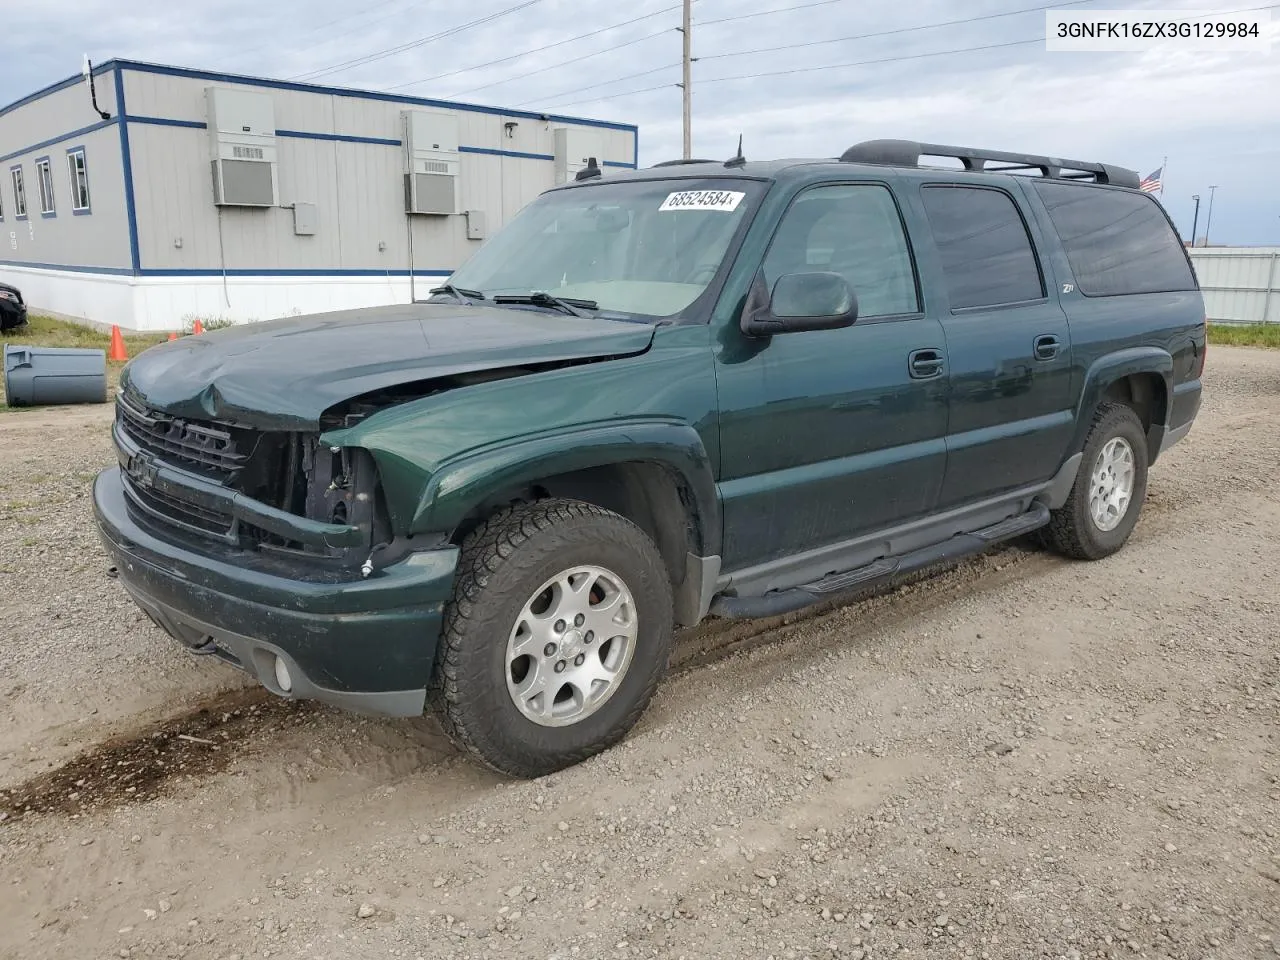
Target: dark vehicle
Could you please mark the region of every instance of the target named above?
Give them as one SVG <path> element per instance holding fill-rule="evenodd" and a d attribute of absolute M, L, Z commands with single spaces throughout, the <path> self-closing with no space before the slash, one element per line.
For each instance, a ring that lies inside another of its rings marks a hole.
<path fill-rule="evenodd" d="M 1122 547 L 1139 517 L 1151 463 L 1189 431 L 1200 404 L 1206 318 L 1194 271 L 1168 218 L 1131 171 L 1102 164 L 893 141 L 854 145 L 839 160 L 676 163 L 606 178 L 593 166 L 534 201 L 425 302 L 272 321 L 167 343 L 144 352 L 123 371 L 114 431 L 119 463 L 95 480 L 96 517 L 123 584 L 157 623 L 188 647 L 246 669 L 272 692 L 384 715 L 418 715 L 430 699 L 453 738 L 487 764 L 515 776 L 542 775 L 615 744 L 639 718 L 667 665 L 673 630 L 707 617 L 757 617 L 790 611 L 1033 531 L 1066 556 L 1097 561 Z M 921 155 L 959 158 L 965 170 L 921 166 Z"/>
<path fill-rule="evenodd" d="M 27 307 L 18 288 L 4 283 L 0 283 L 0 332 L 15 330 L 27 324 Z"/>

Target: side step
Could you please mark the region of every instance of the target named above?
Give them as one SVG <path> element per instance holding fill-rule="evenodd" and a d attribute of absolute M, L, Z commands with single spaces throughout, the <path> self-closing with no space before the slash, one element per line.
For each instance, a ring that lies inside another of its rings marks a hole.
<path fill-rule="evenodd" d="M 945 541 L 896 557 L 881 558 L 857 569 L 832 574 L 817 581 L 794 588 L 774 591 L 755 597 L 717 596 L 710 607 L 710 614 L 729 619 L 749 619 L 775 616 L 799 610 L 852 590 L 878 584 L 941 562 L 951 561 L 982 552 L 995 543 L 1011 539 L 1046 525 L 1050 519 L 1050 510 L 1038 501 L 1026 512 L 973 532 L 958 534 Z"/>

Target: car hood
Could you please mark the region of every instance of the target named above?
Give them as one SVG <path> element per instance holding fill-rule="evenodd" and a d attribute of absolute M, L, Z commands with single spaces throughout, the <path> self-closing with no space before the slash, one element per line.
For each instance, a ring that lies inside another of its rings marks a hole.
<path fill-rule="evenodd" d="M 347 400 L 376 390 L 460 374 L 559 361 L 604 358 L 645 352 L 653 338 L 653 325 L 596 318 L 580 318 L 538 310 L 443 304 L 410 304 L 362 309 L 252 323 L 181 338 L 148 349 L 133 360 L 122 374 L 121 387 L 153 408 L 178 417 L 221 420 L 265 430 L 316 430 L 324 411 Z"/>

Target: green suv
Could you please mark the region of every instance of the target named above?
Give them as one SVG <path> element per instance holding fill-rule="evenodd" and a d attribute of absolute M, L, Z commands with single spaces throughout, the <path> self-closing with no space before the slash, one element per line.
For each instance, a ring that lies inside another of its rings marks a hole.
<path fill-rule="evenodd" d="M 431 703 L 456 741 L 492 767 L 515 776 L 541 776 L 618 742 L 643 712 L 668 662 L 674 629 L 708 617 L 761 617 L 790 611 L 1033 531 L 1067 557 L 1098 560 L 1121 548 L 1135 526 L 1155 458 L 1188 432 L 1199 407 L 1206 342 L 1203 301 L 1186 252 L 1164 211 L 1131 171 L 1109 165 L 902 141 L 871 141 L 826 161 L 684 161 L 603 178 L 594 164 L 529 205 L 424 302 L 283 319 L 163 343 L 139 356 L 123 372 L 113 432 L 119 463 L 95 480 L 95 514 L 122 584 L 150 616 L 183 645 L 246 670 L 274 693 L 387 716 L 419 715 Z"/>

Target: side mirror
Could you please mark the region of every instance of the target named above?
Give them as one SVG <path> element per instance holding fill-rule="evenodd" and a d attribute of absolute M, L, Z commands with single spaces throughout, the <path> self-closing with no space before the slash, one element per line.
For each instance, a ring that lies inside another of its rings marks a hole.
<path fill-rule="evenodd" d="M 829 272 L 804 272 L 784 275 L 777 280 L 770 295 L 761 273 L 756 278 L 742 315 L 741 328 L 747 336 L 764 337 L 782 333 L 835 329 L 852 325 L 857 319 L 858 307 L 856 294 L 842 275 Z"/>

